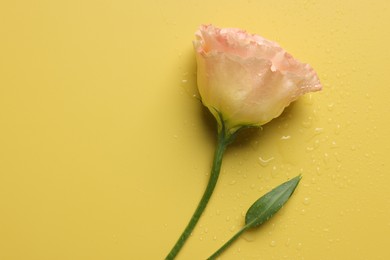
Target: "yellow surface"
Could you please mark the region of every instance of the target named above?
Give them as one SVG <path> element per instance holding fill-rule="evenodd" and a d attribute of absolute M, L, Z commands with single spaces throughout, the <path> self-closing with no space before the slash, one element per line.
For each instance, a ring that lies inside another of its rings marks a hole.
<path fill-rule="evenodd" d="M 390 227 L 389 101 L 390 35 L 390 1 L 373 1 L 301 0 L 295 1 L 142 1 L 138 0 L 88 1 L 7 1 L 0 2 L 0 259 L 59 259 L 163 259 L 187 222 L 205 187 L 215 142 L 213 121 L 199 103 L 186 92 L 195 86 L 195 61 L 191 41 L 199 23 L 211 23 L 223 27 L 240 27 L 278 42 L 298 59 L 309 63 L 317 70 L 324 85 L 324 91 L 303 97 L 261 130 L 244 133 L 227 152 L 218 185 L 206 212 L 178 259 L 205 259 L 243 224 L 243 213 L 262 194 L 289 178 L 302 173 L 303 179 L 292 199 L 274 218 L 261 228 L 243 236 L 220 259 L 390 259 L 389 239 Z"/>

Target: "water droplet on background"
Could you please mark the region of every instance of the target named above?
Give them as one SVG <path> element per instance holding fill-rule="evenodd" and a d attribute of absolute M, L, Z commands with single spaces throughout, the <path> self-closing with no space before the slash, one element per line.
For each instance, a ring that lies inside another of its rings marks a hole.
<path fill-rule="evenodd" d="M 258 157 L 260 165 L 265 167 L 269 165 L 272 160 L 273 162 L 274 158 L 275 157 L 264 158 L 260 156 L 259 155 L 259 159 Z"/>
<path fill-rule="evenodd" d="M 309 205 L 310 203 L 310 198 L 306 197 L 305 199 L 304 197 L 303 204 L 305 205 Z"/>

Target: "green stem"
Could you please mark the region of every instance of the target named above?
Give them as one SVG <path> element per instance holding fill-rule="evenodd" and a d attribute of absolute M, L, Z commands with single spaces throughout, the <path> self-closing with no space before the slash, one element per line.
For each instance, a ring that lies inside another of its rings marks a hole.
<path fill-rule="evenodd" d="M 246 225 L 240 230 L 229 240 L 221 247 L 212 255 L 208 258 L 206 259 L 209 260 L 213 260 L 218 256 L 232 243 L 244 232 L 251 226 L 248 225 Z"/>
<path fill-rule="evenodd" d="M 221 167 L 223 155 L 227 147 L 231 142 L 234 135 L 230 135 L 223 126 L 218 132 L 218 137 L 217 146 L 215 151 L 213 164 L 208 184 L 204 193 L 195 211 L 185 229 L 174 246 L 169 253 L 165 259 L 170 260 L 174 259 L 179 252 L 183 246 L 185 242 L 191 234 L 193 230 L 200 218 L 213 192 L 217 182 L 219 175 Z"/>

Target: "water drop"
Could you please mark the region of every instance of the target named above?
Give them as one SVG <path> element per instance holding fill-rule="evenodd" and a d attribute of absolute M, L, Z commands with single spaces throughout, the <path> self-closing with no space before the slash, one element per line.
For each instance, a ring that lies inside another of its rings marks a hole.
<path fill-rule="evenodd" d="M 266 158 L 268 159 L 262 158 L 260 155 L 259 158 L 258 157 L 260 165 L 264 166 L 264 167 L 269 165 L 269 164 L 274 158 L 275 157 Z"/>
<path fill-rule="evenodd" d="M 305 199 L 304 197 L 303 204 L 305 205 L 309 205 L 310 203 L 310 198 L 306 197 Z"/>
<path fill-rule="evenodd" d="M 306 151 L 310 152 L 314 150 L 314 147 L 308 146 L 307 148 L 306 146 Z"/>
<path fill-rule="evenodd" d="M 272 167 L 271 176 L 273 177 L 277 177 L 278 173 L 277 167 L 275 166 Z"/>
<path fill-rule="evenodd" d="M 270 240 L 270 245 L 271 247 L 275 247 L 276 245 L 276 241 L 272 240 L 271 242 Z"/>
<path fill-rule="evenodd" d="M 340 157 L 339 153 L 335 152 L 334 155 L 337 161 L 337 162 L 341 162 L 342 161 Z"/>
<path fill-rule="evenodd" d="M 302 121 L 302 126 L 306 128 L 310 128 L 312 124 L 311 121 L 304 121 L 303 123 Z"/>
<path fill-rule="evenodd" d="M 255 236 L 249 233 L 244 233 L 242 236 L 242 238 L 248 242 L 252 242 L 255 241 Z"/>
<path fill-rule="evenodd" d="M 338 123 L 338 125 L 336 125 L 335 131 L 334 131 L 337 136 L 340 132 L 341 127 Z"/>
<path fill-rule="evenodd" d="M 324 164 L 327 165 L 329 164 L 329 157 L 328 153 L 324 153 L 323 160 Z"/>

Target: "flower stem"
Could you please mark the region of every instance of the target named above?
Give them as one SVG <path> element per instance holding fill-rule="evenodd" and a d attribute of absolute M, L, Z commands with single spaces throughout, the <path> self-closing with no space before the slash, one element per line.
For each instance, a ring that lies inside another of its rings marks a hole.
<path fill-rule="evenodd" d="M 232 243 L 244 232 L 251 226 L 248 225 L 246 225 L 240 230 L 231 238 L 221 247 L 213 254 L 208 258 L 206 259 L 209 260 L 213 260 L 218 256 Z"/>
<path fill-rule="evenodd" d="M 170 260 L 174 259 L 179 252 L 183 246 L 185 242 L 191 234 L 193 230 L 200 218 L 213 192 L 217 182 L 219 175 L 221 167 L 223 155 L 227 147 L 233 139 L 234 135 L 229 134 L 223 126 L 218 132 L 218 137 L 217 146 L 215 151 L 213 164 L 208 184 L 202 197 L 197 207 L 185 229 L 174 246 L 169 253 L 165 259 Z"/>

